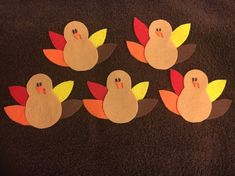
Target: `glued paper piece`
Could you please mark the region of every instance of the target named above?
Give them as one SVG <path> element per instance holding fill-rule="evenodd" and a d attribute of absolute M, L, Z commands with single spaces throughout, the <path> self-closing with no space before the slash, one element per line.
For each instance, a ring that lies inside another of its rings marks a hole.
<path fill-rule="evenodd" d="M 177 109 L 177 104 L 178 96 L 174 93 L 169 91 L 163 90 L 159 90 L 160 95 L 163 102 L 167 109 L 176 114 L 179 115 L 179 113 Z"/>
<path fill-rule="evenodd" d="M 176 47 L 178 47 L 183 44 L 188 37 L 190 31 L 191 25 L 192 24 L 189 23 L 181 25 L 178 27 L 172 32 L 171 39 L 175 46 Z"/>
<path fill-rule="evenodd" d="M 29 96 L 27 91 L 25 87 L 21 86 L 10 86 L 9 89 L 11 95 L 17 103 L 18 103 L 24 106 L 26 105 L 26 100 L 27 102 L 28 96 Z"/>
<path fill-rule="evenodd" d="M 134 58 L 141 62 L 146 63 L 147 63 L 147 60 L 145 59 L 144 50 L 144 46 L 141 45 L 137 43 L 129 41 L 125 42 L 127 43 L 127 46 L 130 53 Z"/>
<path fill-rule="evenodd" d="M 99 100 L 104 100 L 105 96 L 106 95 L 108 90 L 107 89 L 106 87 L 100 84 L 93 82 L 88 81 L 87 84 L 90 91 L 95 98 Z"/>
<path fill-rule="evenodd" d="M 24 106 L 16 105 L 11 105 L 13 106 L 8 106 L 4 107 L 4 109 L 9 118 L 13 121 L 22 125 L 27 126 L 29 125 L 28 121 L 26 120 L 25 113 L 25 108 Z"/>
<path fill-rule="evenodd" d="M 178 71 L 171 69 L 171 81 L 176 93 L 178 93 L 178 96 L 172 92 L 164 90 L 160 90 L 160 95 L 165 105 L 169 110 L 178 114 L 185 120 L 192 123 L 196 123 L 201 122 L 207 119 L 217 118 L 225 114 L 228 110 L 231 104 L 232 100 L 226 99 L 218 100 L 212 103 L 215 100 L 220 96 L 223 91 L 226 84 L 226 80 L 215 80 L 208 84 L 208 78 L 206 74 L 202 71 L 197 69 L 189 70 L 183 78 L 184 87 L 182 87 L 182 76 Z M 177 82 L 181 82 L 179 87 L 177 87 Z"/>
<path fill-rule="evenodd" d="M 104 112 L 103 107 L 103 102 L 104 101 L 100 100 L 85 99 L 84 98 L 83 103 L 88 112 L 92 115 L 98 118 L 103 119 L 107 119 L 107 118 Z"/>
<path fill-rule="evenodd" d="M 102 29 L 98 31 L 91 35 L 89 39 L 94 45 L 96 48 L 97 48 L 102 45 L 104 44 L 106 38 L 107 30 L 108 29 Z"/>
<path fill-rule="evenodd" d="M 174 90 L 177 95 L 180 95 L 181 91 L 183 90 L 184 86 L 183 80 L 184 80 L 183 76 L 177 71 L 173 69 L 171 69 L 170 72 L 170 77 L 172 86 Z"/>
<path fill-rule="evenodd" d="M 104 111 L 108 119 L 115 123 L 127 123 L 134 119 L 138 111 L 138 103 L 136 98 L 132 91 L 131 86 L 131 78 L 128 73 L 122 70 L 115 70 L 108 75 L 106 86 L 107 84 L 108 91 L 105 97 L 103 108 L 104 106 Z"/>
<path fill-rule="evenodd" d="M 178 49 L 177 48 L 183 44 L 187 38 L 189 34 L 191 25 L 190 23 L 185 24 L 180 26 L 173 31 L 171 25 L 165 20 L 161 19 L 153 21 L 148 28 L 145 24 L 135 17 L 134 20 L 134 31 L 138 39 L 141 44 L 135 43 L 136 42 L 127 41 L 127 46 L 130 53 L 134 58 L 143 63 L 148 63 L 152 67 L 156 69 L 162 70 L 166 70 L 172 67 L 176 64 L 185 61 L 190 58 L 195 51 L 196 47 L 195 43 L 183 46 Z"/>
<path fill-rule="evenodd" d="M 56 49 L 43 49 L 44 54 L 47 58 L 49 60 L 55 64 L 64 67 L 69 67 L 76 71 L 84 71 L 91 70 L 95 65 L 104 61 L 108 59 L 111 55 L 116 47 L 116 44 L 104 44 L 106 37 L 107 33 L 107 29 L 102 29 L 96 32 L 89 37 L 89 33 L 88 29 L 86 25 L 78 21 L 72 21 L 67 24 L 64 29 L 64 36 L 50 31 L 49 36 L 52 42 Z"/>
<path fill-rule="evenodd" d="M 65 101 L 62 103 L 62 112 L 61 119 L 64 119 L 70 117 L 76 113 L 81 107 L 82 105 L 82 101 L 80 100 L 74 99 L 70 99 Z"/>
<path fill-rule="evenodd" d="M 141 21 L 136 17 L 134 19 L 134 31 L 137 38 L 140 43 L 144 46 L 146 45 L 149 39 L 148 31 L 148 27 Z"/>
<path fill-rule="evenodd" d="M 179 96 L 178 100 L 177 105 L 178 110 L 182 117 L 187 121 L 194 123 L 200 122 L 208 118 L 210 114 L 212 107 L 212 105 L 208 95 L 206 91 L 206 88 L 208 83 L 208 79 L 206 74 L 202 71 L 197 69 L 193 69 L 193 70 L 188 71 L 184 77 L 184 88 Z"/>
<path fill-rule="evenodd" d="M 226 80 L 215 80 L 211 82 L 210 82 L 207 87 L 207 92 L 210 98 L 211 102 L 215 101 L 222 93 L 226 85 Z"/>
<path fill-rule="evenodd" d="M 18 123 L 24 125 L 30 125 L 36 128 L 41 129 L 49 128 L 59 121 L 62 118 L 66 118 L 72 115 L 79 110 L 82 105 L 81 100 L 76 100 L 74 99 L 63 102 L 69 96 L 73 87 L 73 81 L 69 81 L 63 82 L 56 86 L 53 90 L 53 84 L 51 78 L 44 74 L 40 73 L 31 77 L 27 83 L 26 88 L 18 86 L 14 86 L 9 88 L 11 93 L 17 100 L 19 102 L 25 106 L 16 105 L 10 106 L 5 107 L 4 109 L 7 114 L 9 118 Z M 14 92 L 18 90 L 23 95 L 19 95 Z M 24 96 L 24 99 L 23 99 L 19 96 Z M 62 101 L 64 105 L 60 105 Z"/>
<path fill-rule="evenodd" d="M 98 54 L 99 58 L 98 60 L 98 64 L 101 63 L 109 58 L 115 49 L 117 45 L 112 43 L 108 43 L 108 44 L 101 45 L 97 50 L 98 50 Z"/>
<path fill-rule="evenodd" d="M 121 124 L 123 123 L 127 123 L 134 119 L 138 112 L 138 117 L 146 114 L 150 112 L 155 106 L 158 101 L 154 99 L 142 100 L 145 96 L 149 86 L 149 82 L 142 82 L 138 84 L 132 88 L 131 78 L 128 73 L 122 70 L 115 70 L 108 75 L 107 82 L 107 88 L 97 83 L 88 82 L 88 87 L 90 91 L 97 100 L 87 99 L 83 100 L 84 105 L 88 112 L 94 116 L 100 118 L 104 119 L 108 119 L 113 122 Z"/>
<path fill-rule="evenodd" d="M 187 44 L 180 46 L 178 49 L 178 58 L 176 64 L 183 62 L 187 60 L 192 56 L 196 49 L 196 44 Z"/>
<path fill-rule="evenodd" d="M 232 101 L 228 99 L 222 99 L 220 100 L 214 101 L 212 104 L 212 110 L 210 114 L 209 119 L 214 119 L 219 117 L 223 115 L 227 112 L 231 105 Z"/>
<path fill-rule="evenodd" d="M 52 43 L 56 49 L 60 50 L 64 50 L 65 44 L 66 44 L 66 40 L 65 40 L 64 36 L 54 32 L 50 31 L 49 32 L 49 36 L 51 40 Z"/>
<path fill-rule="evenodd" d="M 137 100 L 141 100 L 144 99 L 145 96 L 147 92 L 149 86 L 149 82 L 145 81 L 147 82 L 143 82 L 139 83 L 132 88 L 132 91 L 135 96 Z"/>
<path fill-rule="evenodd" d="M 153 99 L 146 99 L 138 101 L 138 112 L 136 116 L 136 118 L 144 116 L 151 112 L 156 105 L 158 101 L 159 100 Z"/>
<path fill-rule="evenodd" d="M 67 81 L 60 83 L 60 84 L 55 87 L 54 87 L 53 91 L 58 98 L 60 102 L 62 102 L 67 99 L 67 98 L 70 94 L 73 88 L 74 82 L 72 81 Z"/>
<path fill-rule="evenodd" d="M 63 67 L 67 67 L 69 66 L 65 63 L 64 59 L 64 55 L 63 51 L 54 49 L 43 49 L 44 55 L 53 63 Z"/>
<path fill-rule="evenodd" d="M 41 129 L 47 128 L 50 127 L 56 123 L 60 118 L 62 110 L 61 104 L 59 101 L 58 97 L 53 93 L 52 88 L 52 80 L 46 75 L 41 73 L 39 74 L 33 75 L 29 80 L 26 87 L 29 94 L 29 97 L 26 104 L 25 112 L 26 118 L 30 125 L 36 128 Z"/>

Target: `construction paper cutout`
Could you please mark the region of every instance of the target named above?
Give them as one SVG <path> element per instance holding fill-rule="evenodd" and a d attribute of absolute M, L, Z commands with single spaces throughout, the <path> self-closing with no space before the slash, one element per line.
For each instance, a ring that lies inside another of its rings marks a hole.
<path fill-rule="evenodd" d="M 192 123 L 200 122 L 208 118 L 210 114 L 212 108 L 212 104 L 206 90 L 206 88 L 208 84 L 208 79 L 206 74 L 200 70 L 196 69 L 195 69 L 188 71 L 184 77 L 184 88 L 179 96 L 177 103 L 177 108 L 182 117 L 187 121 L 191 122 Z"/>
<path fill-rule="evenodd" d="M 99 58 L 98 60 L 98 64 L 101 63 L 109 58 L 115 49 L 117 45 L 112 43 L 108 43 L 108 44 L 101 45 L 97 50 L 98 50 L 98 54 Z"/>
<path fill-rule="evenodd" d="M 131 79 L 129 75 L 129 74 L 122 70 L 116 70 L 112 72 L 108 75 L 107 81 L 107 85 L 108 91 L 105 97 L 103 105 L 104 111 L 108 119 L 115 123 L 126 123 L 134 119 L 138 111 L 138 103 L 136 98 L 131 89 Z"/>
<path fill-rule="evenodd" d="M 226 80 L 215 80 L 211 82 L 210 82 L 207 87 L 207 92 L 210 98 L 211 102 L 215 101 L 222 93 L 226 85 Z"/>
<path fill-rule="evenodd" d="M 142 82 L 138 84 L 132 89 L 131 76 L 130 78 L 129 74 L 122 70 L 115 70 L 108 75 L 106 86 L 107 84 L 107 88 L 100 84 L 92 82 L 87 82 L 89 90 L 96 99 L 97 100 L 91 99 L 84 99 L 83 102 L 85 107 L 89 113 L 96 117 L 104 119 L 108 119 L 113 122 L 121 124 L 129 122 L 135 118 L 138 112 L 138 116 L 142 116 L 146 114 L 152 110 L 155 106 L 158 100 L 153 99 L 149 99 L 145 101 L 142 100 L 144 98 L 149 86 L 149 82 Z M 139 111 L 139 103 L 141 107 Z M 138 99 L 141 99 L 139 102 Z"/>
<path fill-rule="evenodd" d="M 138 112 L 136 116 L 136 118 L 144 116 L 151 112 L 156 105 L 158 101 L 159 100 L 153 99 L 146 99 L 138 101 Z"/>
<path fill-rule="evenodd" d="M 134 17 L 134 31 L 137 38 L 140 43 L 144 46 L 146 45 L 149 39 L 148 31 L 148 27 L 141 21 L 136 17 Z"/>
<path fill-rule="evenodd" d="M 178 58 L 176 64 L 183 62 L 190 58 L 195 51 L 196 49 L 196 44 L 187 44 L 180 46 L 178 49 Z"/>
<path fill-rule="evenodd" d="M 185 61 L 190 58 L 195 51 L 196 47 L 195 43 L 183 46 L 178 49 L 176 48 L 182 45 L 189 35 L 191 24 L 189 23 L 182 25 L 177 28 L 172 32 L 172 28 L 170 24 L 165 20 L 161 20 L 163 19 L 153 21 L 148 28 L 145 24 L 135 17 L 134 22 L 134 30 L 136 35 L 138 39 L 142 45 L 135 43 L 136 42 L 127 41 L 127 46 L 130 53 L 134 58 L 143 63 L 147 63 L 151 66 L 156 69 L 162 70 L 166 70 L 172 67 L 176 64 Z"/>
<path fill-rule="evenodd" d="M 232 101 L 228 99 L 219 99 L 221 100 L 214 101 L 212 104 L 212 110 L 208 119 L 214 119 L 219 117 L 223 115 L 227 112 L 231 105 Z"/>
<path fill-rule="evenodd" d="M 29 79 L 29 80 L 26 87 L 27 87 L 27 92 L 29 93 L 29 97 L 26 104 L 25 112 L 26 118 L 30 125 L 36 128 L 42 129 L 50 127 L 56 123 L 60 119 L 62 111 L 62 107 L 60 102 L 58 98 L 53 92 L 52 80 L 46 75 L 41 73 L 38 74 L 34 75 Z"/>
<path fill-rule="evenodd" d="M 62 112 L 61 119 L 64 119 L 70 117 L 74 114 L 80 109 L 82 105 L 82 101 L 80 100 L 74 99 L 70 99 L 65 101 L 62 103 Z"/>
<path fill-rule="evenodd" d="M 103 107 L 103 101 L 101 100 L 85 99 L 83 101 L 84 106 L 90 114 L 98 118 L 103 119 L 107 119 L 107 118 L 104 112 Z"/>
<path fill-rule="evenodd" d="M 73 86 L 73 81 L 67 81 L 62 83 L 58 85 L 53 89 L 52 79 L 44 74 L 40 73 L 32 76 L 27 83 L 27 87 L 26 91 L 25 88 L 20 86 L 15 86 L 9 87 L 10 91 L 13 95 L 13 98 L 16 98 L 18 102 L 24 103 L 25 106 L 16 105 L 10 106 L 5 107 L 4 109 L 9 118 L 18 123 L 24 125 L 30 125 L 38 129 L 42 129 L 50 127 L 56 123 L 62 118 L 66 118 L 72 115 L 79 110 L 82 105 L 81 100 L 74 99 L 63 102 L 69 95 Z M 27 101 L 18 96 L 15 91 L 17 91 L 18 89 L 20 94 L 21 92 L 24 98 L 28 96 Z M 23 95 L 27 93 L 27 96 Z M 61 106 L 61 101 L 63 103 Z"/>
<path fill-rule="evenodd" d="M 107 31 L 106 27 L 105 29 L 102 29 L 96 32 L 90 36 L 89 40 L 93 43 L 96 48 L 97 48 L 102 45 L 103 45 L 104 42 L 106 38 Z"/>
<path fill-rule="evenodd" d="M 180 115 L 177 109 L 177 106 L 178 96 L 174 93 L 170 91 L 164 90 L 159 90 L 159 93 L 164 104 L 167 109 L 174 113 L 178 115 Z"/>
<path fill-rule="evenodd" d="M 9 89 L 11 95 L 17 103 L 18 103 L 24 106 L 26 105 L 26 100 L 27 102 L 28 96 L 29 96 L 27 91 L 25 87 L 21 86 L 10 86 Z"/>
<path fill-rule="evenodd" d="M 53 50 L 49 49 L 44 49 L 43 51 L 45 56 L 52 62 L 60 66 L 66 67 L 70 67 L 72 69 L 76 71 L 86 71 L 91 69 L 98 63 L 100 63 L 108 59 L 111 55 L 116 47 L 116 45 L 111 43 L 103 46 L 104 42 L 106 38 L 107 30 L 106 28 L 98 31 L 93 34 L 89 37 L 89 32 L 86 26 L 82 23 L 78 21 L 72 21 L 67 24 L 64 29 L 64 36 L 54 32 L 49 31 L 49 36 L 52 42 L 56 49 Z"/>
<path fill-rule="evenodd" d="M 144 46 L 141 45 L 137 43 L 130 41 L 125 42 L 127 43 L 127 46 L 130 53 L 134 58 L 141 62 L 146 63 L 147 63 L 147 60 L 145 59 L 144 50 Z"/>
<path fill-rule="evenodd" d="M 64 55 L 63 51 L 55 49 L 43 49 L 43 52 L 44 54 L 48 59 L 49 60 L 55 64 L 56 64 L 63 67 L 67 67 L 69 66 L 65 63 L 64 59 Z"/>
<path fill-rule="evenodd" d="M 137 100 L 141 100 L 144 99 L 145 96 L 147 92 L 149 86 L 149 82 L 145 81 L 146 82 L 141 82 L 136 85 L 132 88 L 132 91 L 135 96 Z"/>
<path fill-rule="evenodd" d="M 186 24 L 181 25 L 178 27 L 172 32 L 171 39 L 175 46 L 176 47 L 178 47 L 183 44 L 188 37 L 190 31 L 191 25 L 190 23 L 186 23 Z"/>
<path fill-rule="evenodd" d="M 165 20 L 154 20 L 150 25 L 149 30 L 149 34 L 150 38 L 148 42 L 145 47 L 145 57 L 150 66 L 151 66 L 156 69 L 164 70 L 168 69 L 174 65 L 176 63 L 178 55 L 178 51 L 176 47 L 174 45 L 171 40 L 171 35 L 172 29 L 170 24 Z"/>
<path fill-rule="evenodd" d="M 58 98 L 60 102 L 62 102 L 67 99 L 67 98 L 70 94 L 73 88 L 74 82 L 72 81 L 66 81 L 64 82 L 63 82 L 59 84 L 55 87 L 54 86 L 53 91 Z"/>
<path fill-rule="evenodd" d="M 20 105 L 11 105 L 13 106 L 8 106 L 4 107 L 4 110 L 10 119 L 15 122 L 25 126 L 28 126 L 29 124 L 25 116 L 25 107 Z"/>
<path fill-rule="evenodd" d="M 169 91 L 164 90 L 160 90 L 160 95 L 165 105 L 171 112 L 178 111 L 177 113 L 188 122 L 195 123 L 201 122 L 207 119 L 211 119 L 219 117 L 223 115 L 229 108 L 231 104 L 231 100 L 225 99 L 214 102 L 210 101 L 219 97 L 221 93 L 222 93 L 226 83 L 226 80 L 217 80 L 213 81 L 208 85 L 208 78 L 206 74 L 202 71 L 197 69 L 189 70 L 184 77 L 184 85 L 183 89 L 179 94 L 178 99 L 176 94 Z M 175 74 L 179 76 L 181 81 L 181 74 L 175 70 L 171 70 L 171 79 L 177 76 L 172 76 Z M 169 95 L 173 97 L 170 100 Z M 176 84 L 178 82 L 175 80 Z M 214 92 L 210 93 L 207 92 Z M 214 94 L 212 93 L 217 92 Z"/>
<path fill-rule="evenodd" d="M 105 95 L 106 95 L 108 90 L 107 89 L 106 87 L 100 84 L 93 82 L 88 81 L 87 84 L 90 91 L 95 98 L 99 100 L 104 100 Z"/>
<path fill-rule="evenodd" d="M 66 41 L 63 35 L 50 31 L 49 32 L 49 36 L 52 43 L 56 49 L 60 50 L 64 50 L 64 49 L 66 42 Z"/>
<path fill-rule="evenodd" d="M 183 83 L 184 78 L 183 78 L 182 74 L 181 74 L 177 71 L 173 69 L 171 69 L 170 72 L 170 77 L 172 86 L 174 90 L 177 95 L 181 95 L 180 94 L 184 87 L 184 81 Z"/>

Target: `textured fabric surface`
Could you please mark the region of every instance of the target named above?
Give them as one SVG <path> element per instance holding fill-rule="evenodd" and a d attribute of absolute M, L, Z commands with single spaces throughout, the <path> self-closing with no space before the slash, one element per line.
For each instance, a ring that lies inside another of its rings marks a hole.
<path fill-rule="evenodd" d="M 137 176 L 148 175 L 197 175 L 230 176 L 235 174 L 235 107 L 233 102 L 229 110 L 223 117 L 197 124 L 190 124 L 167 110 L 160 99 L 158 89 L 164 89 L 173 90 L 170 84 L 169 71 L 156 70 L 145 64 L 138 62 L 131 57 L 125 44 L 125 40 L 137 41 L 133 29 L 133 19 L 135 15 L 148 25 L 154 20 L 160 18 L 168 20 L 174 28 L 186 22 L 191 22 L 191 32 L 185 43 L 197 43 L 197 50 L 190 59 L 173 67 L 184 74 L 190 69 L 198 68 L 207 73 L 210 81 L 217 79 L 227 79 L 227 84 L 221 98 L 229 98 L 235 100 L 235 86 L 234 31 L 235 27 L 234 20 L 234 1 L 225 0 L 213 1 L 175 1 L 165 0 L 157 1 L 131 0 L 118 2 L 114 0 L 104 1 L 100 0 L 90 1 L 69 0 L 65 1 L 31 0 L 33 1 L 0 1 L 0 8 L 0 54 L 1 58 L 0 63 L 1 110 L 0 127 L 0 175 L 32 175 L 36 176 L 63 175 L 94 175 L 98 176 L 113 175 L 133 175 Z M 11 121 L 3 111 L 3 106 L 15 104 L 8 91 L 8 85 L 25 85 L 32 75 L 40 72 L 48 74 L 52 78 L 54 85 L 67 80 L 75 80 L 75 85 L 70 98 L 93 98 L 85 84 L 89 80 L 105 84 L 108 74 L 115 69 L 123 69 L 131 75 L 133 84 L 146 80 L 150 80 L 150 87 L 146 97 L 159 99 L 157 107 L 149 114 L 143 118 L 139 118 L 127 124 L 120 125 L 94 118 L 83 107 L 79 112 L 48 129 L 42 130 L 21 126 Z M 80 20 L 86 24 L 91 34 L 100 29 L 107 27 L 108 31 L 106 42 L 112 42 L 118 45 L 111 58 L 89 71 L 83 72 L 77 72 L 67 68 L 63 68 L 53 64 L 46 59 L 42 52 L 42 48 L 53 48 L 48 35 L 48 29 L 62 34 L 65 24 L 72 20 Z"/>

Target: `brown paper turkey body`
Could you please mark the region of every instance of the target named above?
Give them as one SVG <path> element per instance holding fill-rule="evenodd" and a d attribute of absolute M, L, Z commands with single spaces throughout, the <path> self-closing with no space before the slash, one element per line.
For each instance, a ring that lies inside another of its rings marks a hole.
<path fill-rule="evenodd" d="M 33 126 L 37 128 L 47 128 L 55 124 L 60 118 L 62 112 L 62 108 L 61 104 L 55 94 L 53 93 L 52 88 L 52 84 L 51 79 L 47 76 L 43 74 L 37 74 L 30 78 L 30 79 L 27 84 L 27 91 L 29 95 L 26 105 L 25 113 L 27 121 Z"/>
<path fill-rule="evenodd" d="M 24 125 L 30 125 L 36 128 L 41 129 L 47 128 L 52 126 L 60 120 L 60 119 L 68 117 L 72 115 L 79 110 L 82 104 L 80 100 L 72 99 L 64 101 L 69 95 L 73 87 L 73 81 L 67 81 L 60 84 L 53 88 L 52 81 L 47 75 L 39 73 L 31 77 L 27 84 L 26 88 L 21 86 L 15 86 L 9 87 L 10 92 L 12 96 L 20 105 L 16 105 L 6 106 L 4 109 L 7 114 L 9 118 L 18 123 Z"/>
<path fill-rule="evenodd" d="M 96 99 L 83 99 L 83 103 L 88 112 L 94 116 L 101 119 L 108 119 L 113 122 L 121 124 L 123 123 L 127 123 L 134 119 L 134 118 L 143 116 L 150 112 L 156 106 L 157 100 L 155 99 L 143 99 L 146 93 L 148 88 L 149 82 L 142 82 L 138 84 L 132 88 L 131 78 L 127 73 L 121 70 L 117 70 L 110 73 L 107 79 L 107 87 L 104 86 L 97 83 L 92 82 L 88 82 L 88 86 L 91 92 Z"/>
<path fill-rule="evenodd" d="M 206 90 L 208 83 L 208 79 L 207 77 L 202 71 L 198 70 L 191 70 L 185 75 L 184 80 L 184 88 L 179 96 L 177 103 L 177 107 L 179 112 L 185 120 L 192 122 L 199 122 L 204 120 L 208 118 L 210 114 L 212 107 L 212 103 L 208 94 Z"/>
<path fill-rule="evenodd" d="M 136 36 L 141 44 L 135 43 L 137 42 L 127 41 L 127 46 L 130 53 L 134 58 L 141 62 L 146 63 L 156 69 L 165 70 L 170 68 L 176 64 L 184 61 L 190 58 L 190 57 L 194 52 L 196 48 L 195 44 L 182 45 L 188 37 L 190 30 L 190 23 L 185 24 L 180 26 L 173 31 L 171 25 L 165 20 L 160 19 L 154 21 L 150 24 L 149 28 L 142 22 L 138 18 L 134 17 L 134 31 Z"/>
<path fill-rule="evenodd" d="M 226 84 L 226 80 L 216 80 L 208 83 L 208 78 L 206 74 L 200 70 L 195 69 L 188 71 L 184 77 L 178 72 L 172 69 L 171 72 L 171 82 L 174 89 L 175 93 L 165 90 L 160 90 L 159 92 L 163 102 L 167 109 L 174 113 L 179 115 L 187 121 L 193 123 L 201 122 L 207 119 L 212 119 L 217 118 L 221 116 L 228 111 L 231 104 L 231 100 L 227 99 L 223 99 L 214 101 L 219 97 L 223 91 Z"/>
<path fill-rule="evenodd" d="M 126 72 L 118 70 L 113 72 L 108 76 L 107 81 L 107 85 L 108 91 L 105 97 L 103 106 L 105 114 L 106 114 L 107 118 L 113 122 L 118 123 L 126 123 L 132 120 L 136 115 L 138 111 L 138 104 L 137 100 L 135 96 L 131 90 L 131 79 L 129 75 Z"/>
<path fill-rule="evenodd" d="M 107 29 L 103 29 L 98 31 L 89 37 L 89 33 L 87 27 L 82 23 L 78 21 L 72 21 L 65 26 L 64 31 L 64 36 L 53 32 L 49 32 L 49 35 L 52 42 L 56 49 L 44 49 L 43 51 L 46 57 L 52 62 L 58 65 L 65 67 L 69 67 L 74 70 L 79 71 L 86 71 L 92 69 L 95 65 L 104 61 L 110 57 L 116 47 L 116 44 L 109 43 L 104 45 L 104 42 L 106 37 Z"/>

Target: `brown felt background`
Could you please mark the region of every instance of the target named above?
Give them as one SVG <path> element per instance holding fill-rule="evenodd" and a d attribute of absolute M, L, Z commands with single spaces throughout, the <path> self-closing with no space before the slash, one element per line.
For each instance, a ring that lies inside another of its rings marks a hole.
<path fill-rule="evenodd" d="M 174 67 L 184 74 L 192 68 L 199 68 L 208 74 L 209 80 L 224 78 L 229 81 L 221 97 L 235 100 L 234 47 L 234 2 L 226 0 L 214 1 L 154 1 L 132 0 L 124 2 L 119 2 L 112 0 L 105 2 L 100 0 L 87 2 L 66 0 L 66 2 L 58 1 L 5 1 L 0 3 L 0 38 L 1 74 L 0 88 L 1 106 L 9 105 L 16 103 L 10 97 L 7 87 L 11 85 L 25 85 L 30 77 L 34 74 L 40 72 L 48 74 L 52 79 L 55 85 L 63 81 L 72 79 L 76 82 L 70 98 L 92 98 L 86 86 L 86 80 L 99 82 L 105 84 L 107 75 L 115 69 L 123 69 L 131 75 L 134 84 L 144 80 L 150 80 L 150 87 L 146 97 L 160 98 L 156 90 L 161 89 L 172 90 L 169 78 L 169 71 L 159 71 L 137 61 L 131 57 L 125 44 L 125 39 L 137 41 L 132 28 L 134 15 L 138 17 L 147 24 L 158 18 L 167 19 L 174 28 L 181 24 L 188 22 L 192 23 L 191 33 L 186 43 L 197 43 L 197 49 L 191 59 Z M 144 118 L 139 118 L 127 124 L 120 125 L 94 118 L 83 108 L 71 118 L 61 121 L 51 128 L 43 130 L 20 126 L 8 119 L 1 107 L 0 130 L 0 153 L 1 175 L 38 175 L 43 176 L 58 175 L 145 175 L 232 175 L 235 171 L 234 164 L 235 160 L 234 139 L 235 130 L 234 103 L 226 114 L 221 118 L 197 124 L 188 123 L 167 110 L 160 100 L 156 109 Z M 48 30 L 62 33 L 65 23 L 76 19 L 85 23 L 91 33 L 103 28 L 108 27 L 107 42 L 114 42 L 119 45 L 110 59 L 86 72 L 76 72 L 68 68 L 63 68 L 50 63 L 43 54 L 42 48 L 53 48 L 48 36 Z"/>

